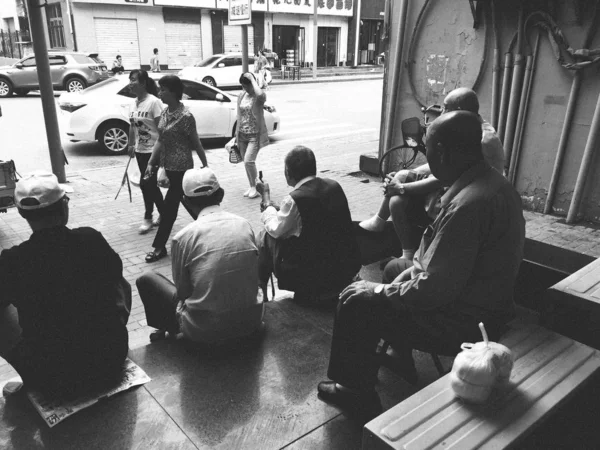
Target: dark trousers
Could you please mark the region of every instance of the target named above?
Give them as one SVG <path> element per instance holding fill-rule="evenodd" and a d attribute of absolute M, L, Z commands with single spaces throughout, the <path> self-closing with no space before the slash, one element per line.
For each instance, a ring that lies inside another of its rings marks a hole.
<path fill-rule="evenodd" d="M 267 233 L 263 228 L 260 232 L 257 240 L 259 253 L 258 258 L 259 282 L 263 283 L 267 283 L 270 277 L 274 272 L 278 257 L 279 245 L 278 241 Z"/>
<path fill-rule="evenodd" d="M 383 302 L 373 301 L 356 301 L 343 305 L 339 301 L 335 316 L 328 374 L 329 378 L 346 387 L 368 391 L 374 389 L 377 379 L 379 364 L 376 354 L 377 344 L 382 337 L 403 357 L 410 356 L 413 349 L 431 352 L 447 353 L 446 349 L 458 353 L 463 342 L 476 342 L 481 340 L 476 320 L 450 320 L 440 314 L 433 314 L 429 317 L 414 317 L 408 312 L 399 312 L 390 305 Z M 486 322 L 486 328 L 492 341 L 499 339 L 499 329 L 489 326 Z"/>
<path fill-rule="evenodd" d="M 145 212 L 144 219 L 151 219 L 153 213 L 154 205 L 156 205 L 157 211 L 162 215 L 163 201 L 163 196 L 161 191 L 157 184 L 157 177 L 155 172 L 149 179 L 144 180 L 143 178 L 151 155 L 151 153 L 140 153 L 136 152 L 135 154 L 140 173 L 140 178 L 139 182 L 143 197 L 145 208 Z"/>
<path fill-rule="evenodd" d="M 155 272 L 148 272 L 137 279 L 136 283 L 140 297 L 144 305 L 147 322 L 149 326 L 162 330 L 177 333 L 180 327 L 176 315 L 177 298 L 175 285 L 167 278 L 163 275 Z"/>
<path fill-rule="evenodd" d="M 342 260 L 335 268 L 328 268 L 319 273 L 315 280 L 315 271 L 307 268 L 282 264 L 280 254 L 282 250 L 283 241 L 274 238 L 263 229 L 259 234 L 257 241 L 259 253 L 258 261 L 259 279 L 260 283 L 266 283 L 271 275 L 275 274 L 278 280 L 278 285 L 281 289 L 308 294 L 327 294 L 339 292 L 349 284 L 354 274 L 344 268 Z M 347 276 L 339 275 L 342 270 L 348 274 Z"/>
<path fill-rule="evenodd" d="M 165 248 L 167 242 L 178 214 L 179 207 L 183 194 L 182 181 L 185 171 L 171 171 L 167 170 L 167 175 L 169 179 L 170 186 L 165 197 L 163 206 L 161 212 L 161 222 L 154 240 L 152 246 L 158 249 Z"/>

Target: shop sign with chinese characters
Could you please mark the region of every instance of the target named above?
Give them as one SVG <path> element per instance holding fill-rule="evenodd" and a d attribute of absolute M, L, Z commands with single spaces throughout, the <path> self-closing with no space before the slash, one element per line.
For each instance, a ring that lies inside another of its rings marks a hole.
<path fill-rule="evenodd" d="M 300 14 L 305 14 L 312 15 L 314 10 L 314 1 L 318 2 L 317 3 L 319 15 L 328 15 L 352 17 L 355 0 L 251 0 L 251 7 L 252 11 L 261 11 L 273 13 Z M 229 5 L 229 0 L 216 0 L 216 9 L 228 9 Z M 157 1 L 185 1 L 183 0 L 154 0 Z M 188 2 L 194 0 L 184 0 Z"/>
<path fill-rule="evenodd" d="M 251 0 L 229 0 L 229 6 L 228 25 L 248 25 L 252 23 L 251 10 Z"/>
<path fill-rule="evenodd" d="M 353 14 L 353 0 L 267 0 L 269 1 L 268 11 L 274 13 L 290 13 L 313 14 L 314 2 L 315 1 L 317 2 L 318 10 L 318 15 L 323 15 L 346 16 L 351 17 Z"/>

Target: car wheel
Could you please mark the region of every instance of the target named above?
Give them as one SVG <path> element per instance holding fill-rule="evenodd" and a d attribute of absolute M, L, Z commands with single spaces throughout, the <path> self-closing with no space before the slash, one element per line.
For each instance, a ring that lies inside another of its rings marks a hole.
<path fill-rule="evenodd" d="M 69 92 L 76 92 L 81 91 L 87 87 L 87 83 L 82 79 L 80 78 L 70 78 L 66 80 L 65 85 L 65 90 Z"/>
<path fill-rule="evenodd" d="M 123 122 L 112 121 L 114 122 L 109 122 L 102 125 L 97 135 L 98 140 L 101 145 L 104 152 L 111 155 L 122 154 L 126 153 L 129 141 L 129 126 Z"/>
<path fill-rule="evenodd" d="M 12 85 L 11 84 L 8 80 L 0 78 L 0 97 L 8 97 L 12 95 L 13 91 Z"/>
<path fill-rule="evenodd" d="M 207 76 L 202 79 L 202 83 L 203 82 L 211 86 L 215 87 L 217 86 L 215 81 L 214 78 Z"/>
<path fill-rule="evenodd" d="M 29 89 L 16 89 L 15 92 L 16 95 L 22 97 L 22 96 L 26 96 L 30 91 Z"/>

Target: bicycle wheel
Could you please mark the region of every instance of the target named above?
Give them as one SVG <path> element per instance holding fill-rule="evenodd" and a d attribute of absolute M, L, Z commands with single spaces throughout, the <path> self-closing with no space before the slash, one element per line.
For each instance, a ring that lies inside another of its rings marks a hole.
<path fill-rule="evenodd" d="M 405 145 L 401 145 L 392 148 L 384 153 L 379 162 L 379 173 L 382 179 L 384 179 L 387 173 L 394 172 L 410 168 L 415 162 L 419 150 L 418 147 L 410 147 Z"/>

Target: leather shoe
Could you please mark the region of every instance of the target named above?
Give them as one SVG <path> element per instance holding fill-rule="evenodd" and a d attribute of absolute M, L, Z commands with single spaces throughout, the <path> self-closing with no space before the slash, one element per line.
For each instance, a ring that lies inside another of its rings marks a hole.
<path fill-rule="evenodd" d="M 150 252 L 146 255 L 145 260 L 148 263 L 152 263 L 157 261 L 167 256 L 167 252 L 165 248 L 164 248 L 160 250 L 156 249 L 154 251 Z"/>
<path fill-rule="evenodd" d="M 379 397 L 375 390 L 364 392 L 366 391 L 355 392 L 338 389 L 334 381 L 325 381 L 318 384 L 318 397 L 328 403 L 334 404 L 345 410 L 356 418 L 365 423 L 371 420 L 381 414 L 383 410 Z"/>

